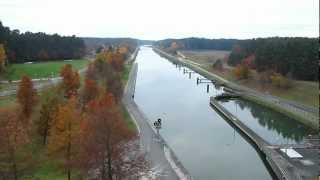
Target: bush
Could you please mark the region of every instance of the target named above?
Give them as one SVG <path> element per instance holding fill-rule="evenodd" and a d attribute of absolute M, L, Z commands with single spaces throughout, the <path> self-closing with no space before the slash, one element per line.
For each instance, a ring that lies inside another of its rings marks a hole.
<path fill-rule="evenodd" d="M 272 70 L 265 70 L 267 71 L 260 72 L 259 75 L 259 81 L 262 83 L 272 83 L 271 78 L 271 77 L 274 73 L 274 71 Z"/>
<path fill-rule="evenodd" d="M 271 78 L 272 85 L 274 85 L 276 87 L 286 89 L 290 88 L 292 85 L 292 83 L 290 79 L 285 77 L 282 75 L 278 73 L 276 73 L 272 75 Z"/>
<path fill-rule="evenodd" d="M 223 69 L 223 64 L 221 59 L 218 59 L 212 66 L 212 68 L 218 70 L 222 71 Z"/>
<path fill-rule="evenodd" d="M 248 66 L 241 64 L 237 65 L 233 70 L 233 73 L 236 78 L 239 79 L 246 79 L 248 78 L 250 74 L 250 70 L 249 70 Z"/>

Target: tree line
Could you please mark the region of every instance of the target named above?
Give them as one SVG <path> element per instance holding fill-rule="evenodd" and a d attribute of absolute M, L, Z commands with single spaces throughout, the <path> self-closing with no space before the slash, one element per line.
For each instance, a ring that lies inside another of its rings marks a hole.
<path fill-rule="evenodd" d="M 185 49 L 189 50 L 194 49 L 206 49 L 225 50 L 231 50 L 233 46 L 238 40 L 234 39 L 214 39 L 196 38 L 187 38 L 183 39 L 168 39 L 157 41 L 153 44 L 160 47 L 164 49 L 170 48 L 173 42 L 177 43 L 181 49 Z"/>
<path fill-rule="evenodd" d="M 27 148 L 29 144 L 37 144 L 45 149 L 43 156 L 48 156 L 49 159 L 58 159 L 59 165 L 66 174 L 66 179 L 101 179 L 105 180 L 124 179 L 136 179 L 147 174 L 148 166 L 144 154 L 140 152 L 139 143 L 136 132 L 128 127 L 124 118 L 121 107 L 121 100 L 123 88 L 122 76 L 124 75 L 124 67 L 125 55 L 117 49 L 108 48 L 101 51 L 90 65 L 85 75 L 84 84 L 82 88 L 79 74 L 69 65 L 65 65 L 61 70 L 60 74 L 62 81 L 59 85 L 40 95 L 36 91 L 30 78 L 26 76 L 23 77 L 18 89 L 17 96 L 18 106 L 14 107 L 0 108 L 0 177 L 6 179 L 19 179 L 32 176 L 32 166 L 38 161 L 33 156 L 32 148 Z M 42 166 L 40 161 L 38 166 Z"/>
<path fill-rule="evenodd" d="M 232 39 L 211 39 L 197 38 L 175 39 L 167 39 L 158 41 L 154 43 L 157 46 L 170 53 L 175 54 L 177 50 L 209 49 L 220 50 L 230 50 L 231 53 L 228 59 L 228 64 L 234 66 L 245 64 L 251 67 L 247 67 L 249 68 L 257 69 L 258 72 L 272 71 L 281 75 L 282 76 L 287 76 L 301 80 L 318 80 L 318 38 L 288 37 L 272 37 L 270 38 L 262 38 L 242 40 Z"/>
<path fill-rule="evenodd" d="M 270 70 L 285 76 L 293 77 L 293 78 L 301 80 L 318 80 L 318 39 L 314 38 L 304 38 L 296 37 L 292 38 L 286 37 L 276 37 L 272 38 L 262 38 L 247 40 L 238 41 L 236 45 L 233 48 L 228 61 L 229 64 L 234 66 L 242 63 L 251 58 L 249 57 L 254 57 L 254 66 L 258 72 L 262 72 Z"/>
<path fill-rule="evenodd" d="M 57 34 L 50 35 L 45 33 L 40 32 L 36 33 L 28 32 L 22 33 L 18 30 L 10 30 L 10 28 L 3 25 L 0 20 L 0 44 L 4 45 L 5 50 L 8 62 L 11 63 L 22 63 L 30 61 L 60 60 L 63 59 L 75 59 L 79 58 L 83 56 L 85 52 L 85 45 L 83 40 L 75 36 L 61 36 Z"/>

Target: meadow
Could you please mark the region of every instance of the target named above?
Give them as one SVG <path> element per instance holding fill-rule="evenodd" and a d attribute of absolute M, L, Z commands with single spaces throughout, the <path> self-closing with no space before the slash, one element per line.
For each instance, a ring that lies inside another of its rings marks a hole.
<path fill-rule="evenodd" d="M 9 65 L 5 73 L 3 73 L 0 77 L 0 79 L 5 80 L 19 80 L 23 75 L 27 75 L 32 78 L 46 78 L 59 76 L 59 72 L 60 72 L 62 66 L 66 64 L 71 64 L 74 68 L 78 70 L 83 68 L 87 65 L 89 61 L 84 59 L 76 59 L 72 60 L 67 60 L 51 61 L 26 64 L 28 63 L 22 64 L 13 64 Z"/>

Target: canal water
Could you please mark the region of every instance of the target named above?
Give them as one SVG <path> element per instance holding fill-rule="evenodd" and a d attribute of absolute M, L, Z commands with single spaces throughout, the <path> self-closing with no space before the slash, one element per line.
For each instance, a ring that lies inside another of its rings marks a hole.
<path fill-rule="evenodd" d="M 161 57 L 150 48 L 142 46 L 137 57 L 138 67 L 138 74 L 136 83 L 135 100 L 139 107 L 146 115 L 152 124 L 156 119 L 161 118 L 163 123 L 160 132 L 169 145 L 193 177 L 198 180 L 248 180 L 250 179 L 269 180 L 273 178 L 266 163 L 253 146 L 223 119 L 209 104 L 209 97 L 215 95 L 222 93 L 223 89 L 211 83 L 209 85 L 209 93 L 207 93 L 207 83 L 201 83 L 197 85 L 196 78 L 202 76 L 196 73 L 184 73 L 184 69 L 191 71 L 187 68 L 177 66 L 166 59 Z M 308 130 L 289 119 L 268 109 L 246 101 L 238 100 L 234 100 L 223 103 L 224 106 L 247 124 L 260 135 L 271 143 L 281 144 L 282 143 L 300 143 L 308 133 Z"/>

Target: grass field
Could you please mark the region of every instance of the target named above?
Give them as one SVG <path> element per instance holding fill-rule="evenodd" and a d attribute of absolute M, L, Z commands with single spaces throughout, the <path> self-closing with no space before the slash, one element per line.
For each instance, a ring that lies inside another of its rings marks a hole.
<path fill-rule="evenodd" d="M 22 75 L 27 75 L 31 77 L 32 78 L 47 78 L 53 76 L 51 75 L 58 76 L 62 66 L 66 64 L 71 64 L 74 68 L 79 70 L 83 68 L 87 65 L 89 61 L 87 60 L 81 59 L 77 59 L 79 60 L 58 61 L 53 61 L 37 63 L 27 64 L 13 64 L 9 66 L 6 73 L 1 75 L 0 79 L 5 80 L 18 80 L 20 79 Z"/>
<path fill-rule="evenodd" d="M 193 50 L 189 50 L 185 51 L 180 51 L 183 55 L 190 59 L 194 59 L 200 64 L 211 64 L 217 60 L 220 59 L 225 59 L 226 56 L 229 56 L 230 52 L 231 51 L 215 50 L 197 50 L 191 51 Z"/>
<path fill-rule="evenodd" d="M 13 95 L 12 96 L 0 97 L 0 109 L 1 107 L 5 107 L 14 106 L 16 103 L 16 97 L 17 96 Z"/>
<path fill-rule="evenodd" d="M 224 70 L 222 71 L 214 69 L 206 62 L 208 62 L 222 56 L 223 52 L 214 50 L 212 51 L 190 51 L 182 52 L 188 59 L 194 62 L 201 64 L 203 68 L 224 78 L 235 83 L 245 86 L 263 93 L 267 93 L 278 97 L 294 101 L 315 107 L 319 107 L 319 86 L 318 82 L 297 81 L 293 81 L 293 87 L 289 89 L 283 89 L 275 87 L 270 84 L 264 84 L 260 83 L 259 79 L 259 75 L 255 70 L 251 71 L 250 79 L 242 80 L 237 80 L 233 75 L 231 71 L 232 67 L 224 65 Z M 202 56 L 206 57 L 201 59 L 201 55 Z"/>

